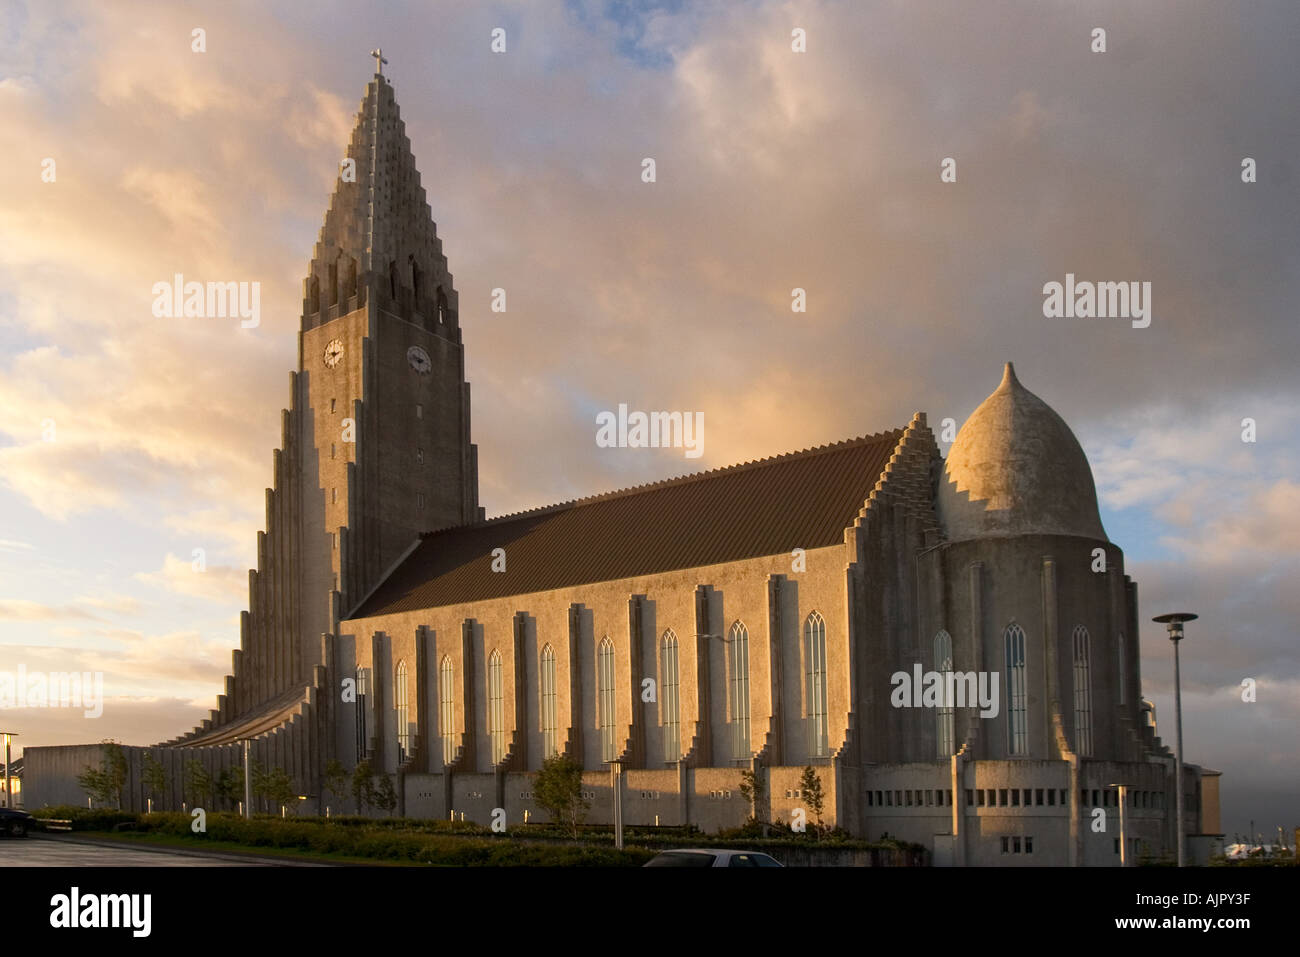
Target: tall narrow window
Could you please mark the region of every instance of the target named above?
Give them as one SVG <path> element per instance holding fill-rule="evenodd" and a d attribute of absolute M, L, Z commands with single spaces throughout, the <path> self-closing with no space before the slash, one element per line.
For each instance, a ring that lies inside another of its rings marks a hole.
<path fill-rule="evenodd" d="M 616 744 L 615 731 L 616 700 L 615 695 L 615 668 L 614 645 L 606 635 L 601 641 L 598 654 L 598 712 L 602 761 L 613 761 L 618 755 Z"/>
<path fill-rule="evenodd" d="M 669 763 L 677 762 L 680 758 L 678 640 L 674 632 L 670 629 L 664 632 L 661 641 L 661 687 L 660 691 L 661 723 L 663 728 L 664 760 Z"/>
<path fill-rule="evenodd" d="M 394 703 L 396 715 L 398 759 L 399 765 L 405 763 L 410 751 L 410 735 L 407 680 L 407 669 L 404 660 L 399 662 L 395 670 L 394 693 Z"/>
<path fill-rule="evenodd" d="M 540 695 L 542 743 L 543 758 L 549 758 L 558 753 L 557 734 L 557 699 L 555 654 L 548 642 L 542 649 L 540 661 Z"/>
<path fill-rule="evenodd" d="M 1027 688 L 1025 672 L 1025 635 L 1020 626 L 1012 624 L 1004 631 L 1005 663 L 1006 668 L 1005 679 L 1009 704 L 1007 717 L 1008 739 L 1008 753 L 1012 755 L 1027 755 Z"/>
<path fill-rule="evenodd" d="M 440 665 L 439 697 L 440 701 L 440 732 L 442 740 L 444 765 L 450 765 L 455 758 L 456 747 L 455 734 L 455 698 L 454 665 L 450 657 L 444 657 Z"/>
<path fill-rule="evenodd" d="M 944 630 L 940 630 L 934 640 L 934 669 L 940 676 L 942 681 L 941 704 L 937 711 L 937 757 L 946 759 L 954 753 L 954 716 L 953 701 L 948 698 L 950 684 L 949 675 L 953 669 L 951 636 Z"/>
<path fill-rule="evenodd" d="M 1117 650 L 1118 658 L 1118 689 L 1119 703 L 1122 704 L 1126 703 L 1125 685 L 1126 656 L 1125 651 L 1125 640 L 1123 632 L 1118 634 Z"/>
<path fill-rule="evenodd" d="M 499 651 L 494 650 L 489 658 L 488 671 L 488 698 L 489 704 L 488 721 L 492 752 L 492 762 L 495 766 L 501 762 L 505 753 L 503 670 L 502 660 Z"/>
<path fill-rule="evenodd" d="M 749 761 L 752 756 L 750 749 L 750 722 L 748 633 L 744 624 L 737 620 L 732 626 L 729 633 L 731 709 L 731 718 L 733 733 L 732 761 Z"/>
<path fill-rule="evenodd" d="M 829 752 L 827 717 L 828 713 L 827 700 L 825 622 L 818 612 L 813 611 L 805 621 L 806 696 L 810 755 L 814 757 L 826 757 Z"/>
<path fill-rule="evenodd" d="M 358 762 L 366 758 L 369 746 L 367 735 L 367 724 L 366 717 L 368 690 L 366 678 L 366 670 L 359 666 L 356 670 L 356 722 L 356 750 Z"/>
<path fill-rule="evenodd" d="M 1078 624 L 1073 632 L 1074 702 L 1074 720 L 1076 735 L 1076 746 L 1081 756 L 1090 756 L 1092 752 L 1091 694 L 1090 675 L 1090 634 L 1084 626 Z"/>

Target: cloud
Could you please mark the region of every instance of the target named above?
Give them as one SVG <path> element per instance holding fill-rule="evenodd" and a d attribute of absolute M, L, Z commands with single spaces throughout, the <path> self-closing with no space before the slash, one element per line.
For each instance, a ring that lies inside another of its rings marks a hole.
<path fill-rule="evenodd" d="M 152 587 L 174 593 L 225 604 L 236 603 L 247 599 L 248 579 L 247 571 L 227 566 L 206 566 L 200 571 L 195 569 L 193 561 L 187 561 L 169 553 L 165 558 L 162 568 L 155 572 L 137 573 L 134 578 Z"/>
<path fill-rule="evenodd" d="M 71 618 L 94 619 L 96 616 L 85 610 L 71 606 L 51 606 L 24 599 L 0 599 L 0 619 L 33 621 Z"/>

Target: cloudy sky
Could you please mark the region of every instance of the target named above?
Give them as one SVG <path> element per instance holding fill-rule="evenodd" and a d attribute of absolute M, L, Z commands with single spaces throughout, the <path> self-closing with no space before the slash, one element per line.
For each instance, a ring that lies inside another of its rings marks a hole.
<path fill-rule="evenodd" d="M 1143 617 L 1185 607 L 1201 614 L 1184 645 L 1185 734 L 1190 759 L 1224 771 L 1226 831 L 1296 825 L 1300 718 L 1300 404 L 1298 294 L 1300 11 L 1291 3 L 642 2 L 390 3 L 366 12 L 357 3 L 106 4 L 32 1 L 0 7 L 0 670 L 102 670 L 109 703 L 93 723 L 70 710 L 5 712 L 27 746 L 115 738 L 142 744 L 169 737 L 207 715 L 230 661 L 295 353 L 302 280 L 372 63 L 368 51 L 381 44 L 458 291 L 485 508 L 500 513 L 896 427 L 917 410 L 959 422 L 997 385 L 1004 360 L 1071 424 L 1093 463 L 1105 525 L 1139 584 Z M 596 448 L 594 414 L 618 406 L 704 412 L 704 456 Z M 151 287 L 174 276 L 260 283 L 262 323 L 153 317 Z M 1152 283 L 1152 321 L 1044 318 L 1042 286 L 1066 277 Z M 1172 656 L 1161 625 L 1142 631 L 1144 689 L 1172 738 Z M 489 310 L 492 288 L 508 289 L 508 312 Z M 807 290 L 807 313 L 790 311 L 792 288 Z M 1240 701 L 1245 677 L 1257 679 L 1258 701 Z M 957 182 L 940 182 L 943 158 L 956 160 Z M 506 53 L 489 50 L 494 27 L 506 30 Z M 657 182 L 641 182 L 643 158 L 655 158 Z M 807 52 L 791 51 L 792 29 L 806 30 Z M 1255 160 L 1258 182 L 1242 183 L 1243 158 Z M 1106 52 L 1092 52 L 1093 28 L 1106 28 Z M 194 548 L 205 549 L 207 572 L 191 571 Z M 1256 442 L 1242 441 L 1242 419 L 1256 421 Z M 193 29 L 205 30 L 206 52 L 192 50 Z"/>

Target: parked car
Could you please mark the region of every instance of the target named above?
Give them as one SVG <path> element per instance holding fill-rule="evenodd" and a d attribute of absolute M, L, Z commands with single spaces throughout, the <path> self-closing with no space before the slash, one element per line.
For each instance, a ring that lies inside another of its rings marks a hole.
<path fill-rule="evenodd" d="M 16 809 L 0 808 L 0 832 L 12 837 L 25 837 L 32 826 L 33 819 L 31 814 L 25 811 Z"/>
<path fill-rule="evenodd" d="M 767 854 L 740 850 L 685 848 L 662 851 L 643 866 L 648 867 L 783 867 L 783 865 Z"/>

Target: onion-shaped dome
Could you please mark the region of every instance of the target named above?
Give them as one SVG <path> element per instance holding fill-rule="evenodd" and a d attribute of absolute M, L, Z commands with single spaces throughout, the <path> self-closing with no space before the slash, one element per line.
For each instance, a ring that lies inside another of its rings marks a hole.
<path fill-rule="evenodd" d="M 1107 540 L 1099 515 L 1095 485 L 1087 458 L 1071 430 L 1055 411 L 1019 383 L 1011 363 L 1007 363 L 1000 386 L 971 414 L 952 444 L 937 494 L 938 511 L 950 541 L 984 537 L 1041 534 L 1068 535 Z"/>

